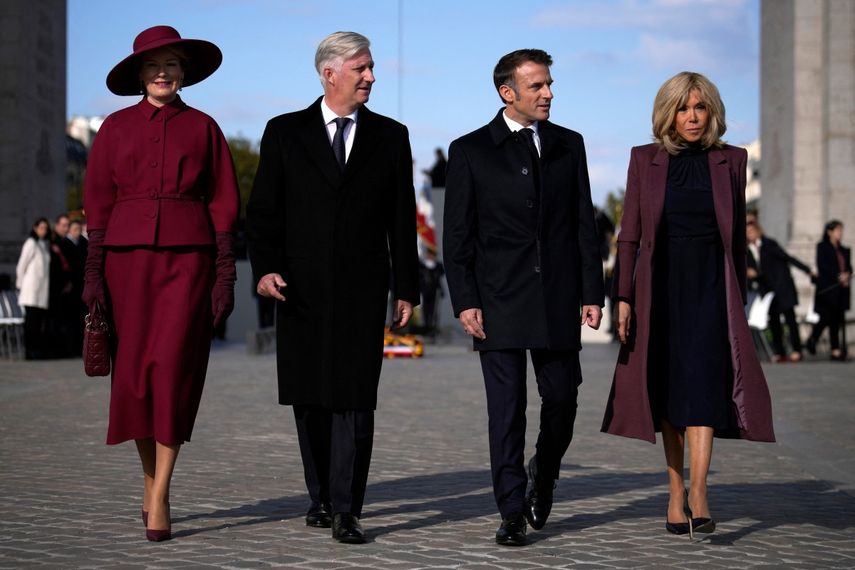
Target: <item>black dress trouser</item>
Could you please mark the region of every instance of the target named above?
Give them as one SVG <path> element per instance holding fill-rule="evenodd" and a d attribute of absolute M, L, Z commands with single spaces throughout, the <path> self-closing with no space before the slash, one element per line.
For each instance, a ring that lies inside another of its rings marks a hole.
<path fill-rule="evenodd" d="M 373 445 L 374 410 L 332 410 L 312 405 L 293 405 L 307 489 L 313 506 L 330 503 L 333 513 L 350 513 L 357 517 L 361 517 Z"/>
<path fill-rule="evenodd" d="M 845 311 L 824 311 L 819 313 L 820 319 L 813 327 L 811 334 L 811 338 L 813 343 L 817 342 L 826 326 L 829 330 L 829 334 L 830 346 L 832 350 L 837 350 L 841 349 L 840 332 L 842 329 L 845 335 Z M 845 344 L 842 348 L 845 354 L 847 348 Z"/>
<path fill-rule="evenodd" d="M 526 422 L 526 382 L 527 362 L 525 349 L 481 351 L 480 356 L 487 397 L 491 467 L 495 500 L 503 519 L 524 511 L 527 480 L 524 457 Z M 578 388 L 582 380 L 578 351 L 555 351 L 533 348 L 530 352 L 541 402 L 539 433 L 536 445 L 538 478 L 546 481 L 557 480 L 562 459 L 572 439 L 577 403 Z"/>
<path fill-rule="evenodd" d="M 781 315 L 784 316 L 789 332 L 789 339 L 792 352 L 801 352 L 802 348 L 798 326 L 793 307 L 782 310 L 776 305 L 774 297 L 769 312 L 769 328 L 772 334 L 772 341 L 773 349 L 776 355 L 783 356 L 786 354 L 783 341 L 783 331 L 780 320 Z"/>

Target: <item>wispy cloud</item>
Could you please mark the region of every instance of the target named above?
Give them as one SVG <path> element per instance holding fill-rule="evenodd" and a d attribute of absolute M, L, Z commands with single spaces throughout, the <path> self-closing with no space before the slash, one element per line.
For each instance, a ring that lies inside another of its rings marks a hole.
<path fill-rule="evenodd" d="M 744 29 L 745 25 L 742 8 L 747 4 L 747 0 L 622 0 L 609 6 L 601 2 L 584 2 L 567 6 L 546 9 L 532 17 L 531 24 L 535 27 L 601 29 L 605 30 L 626 29 L 641 29 L 662 32 L 673 30 L 696 31 L 706 29 L 737 31 Z"/>
<path fill-rule="evenodd" d="M 720 63 L 724 63 L 721 58 L 717 56 L 717 47 L 704 39 L 688 38 L 679 38 L 664 36 L 658 36 L 646 33 L 641 35 L 638 47 L 635 55 L 643 61 L 655 67 L 673 69 L 690 68 L 700 70 L 709 70 L 718 68 Z"/>

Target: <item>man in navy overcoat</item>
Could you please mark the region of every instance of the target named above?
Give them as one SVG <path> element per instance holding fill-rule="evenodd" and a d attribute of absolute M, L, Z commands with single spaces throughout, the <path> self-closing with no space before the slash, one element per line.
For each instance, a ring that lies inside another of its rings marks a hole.
<path fill-rule="evenodd" d="M 444 261 L 454 311 L 480 355 L 487 395 L 490 449 L 494 494 L 503 520 L 495 536 L 499 545 L 524 545 L 527 520 L 535 530 L 542 528 L 550 511 L 561 460 L 571 441 L 581 374 L 579 359 L 581 325 L 599 327 L 604 296 L 602 269 L 582 135 L 548 121 L 552 99 L 551 57 L 542 50 L 518 50 L 501 58 L 494 71 L 494 82 L 504 106 L 489 124 L 454 141 L 450 146 L 444 217 Z M 531 357 L 542 402 L 536 452 L 528 464 L 528 474 L 524 465 L 527 349 Z"/>

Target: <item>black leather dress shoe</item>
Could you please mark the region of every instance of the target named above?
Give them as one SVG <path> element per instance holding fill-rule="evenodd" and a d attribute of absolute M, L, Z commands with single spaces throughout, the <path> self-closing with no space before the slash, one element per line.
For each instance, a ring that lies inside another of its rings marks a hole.
<path fill-rule="evenodd" d="M 366 542 L 364 534 L 357 517 L 349 513 L 334 513 L 332 521 L 332 537 L 339 542 L 351 544 L 361 544 Z"/>
<path fill-rule="evenodd" d="M 330 528 L 332 525 L 332 521 L 331 508 L 329 504 L 324 503 L 317 505 L 313 504 L 308 511 L 305 518 L 307 526 L 319 528 Z"/>
<path fill-rule="evenodd" d="M 497 544 L 505 546 L 522 546 L 526 544 L 526 520 L 523 514 L 519 513 L 502 520 L 500 527 L 496 531 L 495 539 Z"/>
<path fill-rule="evenodd" d="M 542 529 L 551 511 L 553 500 L 553 492 L 555 484 L 553 480 L 543 481 L 538 479 L 536 456 L 531 458 L 528 465 L 529 485 L 529 489 L 527 495 L 527 509 L 524 514 L 529 523 L 533 529 L 538 530 Z"/>

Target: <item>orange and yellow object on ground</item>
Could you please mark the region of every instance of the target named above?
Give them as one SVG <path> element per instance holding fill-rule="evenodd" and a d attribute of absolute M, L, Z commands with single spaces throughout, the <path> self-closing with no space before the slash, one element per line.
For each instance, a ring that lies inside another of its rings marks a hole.
<path fill-rule="evenodd" d="M 423 341 L 414 335 L 406 334 L 402 335 L 394 334 L 387 327 L 384 337 L 384 358 L 418 358 L 423 356 L 424 352 L 424 345 Z"/>

